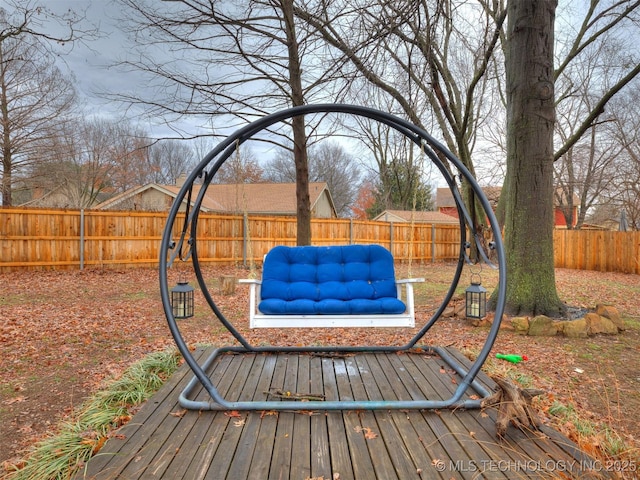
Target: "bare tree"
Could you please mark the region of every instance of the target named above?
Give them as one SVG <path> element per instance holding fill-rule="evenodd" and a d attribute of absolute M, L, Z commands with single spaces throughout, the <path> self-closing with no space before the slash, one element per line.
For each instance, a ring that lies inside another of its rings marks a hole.
<path fill-rule="evenodd" d="M 31 165 L 29 171 L 29 179 L 24 182 L 32 193 L 31 202 L 37 201 L 47 205 L 69 208 L 89 208 L 109 194 L 118 193 L 133 187 L 150 183 L 173 183 L 177 177 L 192 167 L 193 155 L 191 149 L 186 145 L 177 141 L 152 143 L 143 130 L 136 128 L 125 122 L 102 119 L 76 119 L 53 126 L 48 136 L 40 140 L 35 148 L 35 155 L 42 160 Z"/>
<path fill-rule="evenodd" d="M 13 9 L 10 13 L 0 8 L 0 149 L 2 157 L 2 205 L 12 206 L 12 192 L 16 179 L 26 172 L 29 166 L 40 160 L 36 154 L 38 144 L 52 132 L 51 124 L 63 122 L 75 103 L 75 92 L 71 81 L 64 77 L 56 65 L 49 41 L 74 41 L 76 33 L 73 27 L 77 21 L 76 17 L 59 18 L 51 16 L 47 10 L 28 2 L 12 5 Z M 42 27 L 42 17 L 47 16 L 68 26 L 67 34 L 58 38 L 38 30 Z"/>
<path fill-rule="evenodd" d="M 177 116 L 217 116 L 228 127 L 239 119 L 243 122 L 278 108 L 303 105 L 313 96 L 324 94 L 328 80 L 321 62 L 306 59 L 313 47 L 309 34 L 293 14 L 293 0 L 252 0 L 248 2 L 211 2 L 207 0 L 176 0 L 170 3 L 129 0 L 119 0 L 127 9 L 127 18 L 135 16 L 130 32 L 140 48 L 140 55 L 133 60 L 129 59 L 122 64 L 146 72 L 152 80 L 148 92 L 154 96 L 116 96 L 131 104 L 143 104 L 151 115 L 168 119 Z M 311 215 L 308 191 L 307 138 L 305 118 L 299 116 L 292 119 L 286 130 L 282 129 L 269 139 L 276 142 L 285 137 L 284 143 L 292 145 L 295 159 L 297 187 L 297 240 L 299 244 L 309 244 L 311 235 L 310 222 Z M 153 51 L 162 53 L 153 57 Z"/>
<path fill-rule="evenodd" d="M 240 148 L 232 157 L 225 162 L 214 179 L 216 183 L 238 184 L 259 182 L 263 180 L 263 170 L 258 163 L 252 150 L 248 148 Z"/>
<path fill-rule="evenodd" d="M 50 194 L 52 198 L 45 204 L 52 206 L 71 208 L 90 208 L 99 200 L 99 196 L 112 185 L 109 178 L 113 165 L 110 154 L 112 140 L 108 127 L 103 121 L 83 121 L 77 119 L 59 126 L 51 136 L 39 145 L 41 161 L 35 165 L 32 183 L 35 191 L 39 191 L 44 195 Z"/>
<path fill-rule="evenodd" d="M 616 169 L 618 173 L 616 180 L 607 191 L 602 203 L 607 205 L 612 213 L 609 220 L 620 221 L 623 211 L 630 229 L 635 230 L 640 230 L 640 117 L 637 112 L 637 106 L 640 99 L 640 83 L 637 81 L 627 90 L 623 96 L 615 101 L 611 109 L 615 114 L 611 123 L 613 133 L 623 149 L 616 159 Z"/>
<path fill-rule="evenodd" d="M 561 209 L 568 229 L 580 229 L 584 223 L 588 211 L 602 200 L 620 179 L 618 165 L 618 159 L 625 146 L 609 133 L 611 129 L 605 124 L 594 124 L 589 131 L 589 135 L 584 137 L 575 145 L 568 150 L 566 154 L 554 163 L 555 175 L 555 188 L 554 193 L 555 205 Z M 574 213 L 577 209 L 577 217 Z"/>
<path fill-rule="evenodd" d="M 473 173 L 474 167 L 471 156 L 474 147 L 477 130 L 495 109 L 492 103 L 496 101 L 489 87 L 497 69 L 494 53 L 499 41 L 506 12 L 499 2 L 480 2 L 476 6 L 469 2 L 442 0 L 416 2 L 408 0 L 390 2 L 382 0 L 357 4 L 344 0 L 310 2 L 296 9 L 297 14 L 315 28 L 326 43 L 336 62 L 347 62 L 351 69 L 346 75 L 354 77 L 351 92 L 362 102 L 372 102 L 381 108 L 404 116 L 417 125 L 429 131 L 435 128 L 446 144 Z M 393 101 L 390 106 L 376 94 L 363 97 L 363 82 L 372 85 Z M 467 185 L 463 185 L 467 201 L 474 202 Z M 475 220 L 484 224 L 484 218 L 479 214 Z"/>
<path fill-rule="evenodd" d="M 195 167 L 196 161 L 194 153 L 190 147 L 184 143 L 174 139 L 168 139 L 155 142 L 149 146 L 147 153 L 149 158 L 150 170 L 149 182 L 163 184 L 173 184 L 180 175 L 187 173 Z"/>
<path fill-rule="evenodd" d="M 322 141 L 309 148 L 309 181 L 314 182 L 326 182 L 334 203 L 338 216 L 345 217 L 350 215 L 352 206 L 357 196 L 359 187 L 361 174 L 359 166 L 354 157 L 350 155 L 342 145 L 334 141 Z M 265 176 L 268 180 L 276 182 L 296 182 L 295 165 L 290 150 L 279 150 L 275 157 L 265 165 Z"/>

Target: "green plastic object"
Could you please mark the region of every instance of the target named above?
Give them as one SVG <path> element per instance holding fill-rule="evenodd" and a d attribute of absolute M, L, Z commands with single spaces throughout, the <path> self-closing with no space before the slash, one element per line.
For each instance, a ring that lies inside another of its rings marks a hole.
<path fill-rule="evenodd" d="M 496 358 L 505 360 L 510 362 L 516 364 L 520 362 L 528 360 L 528 358 L 526 355 L 508 354 L 502 354 L 498 353 L 497 355 L 496 353 Z"/>

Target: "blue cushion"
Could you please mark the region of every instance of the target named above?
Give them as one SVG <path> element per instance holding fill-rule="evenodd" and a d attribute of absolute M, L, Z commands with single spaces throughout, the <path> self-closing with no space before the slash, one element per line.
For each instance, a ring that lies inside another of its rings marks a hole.
<path fill-rule="evenodd" d="M 397 298 L 393 258 L 389 251 L 378 245 L 350 245 L 346 246 L 318 247 L 305 246 L 301 247 L 278 246 L 271 250 L 265 258 L 259 308 L 263 314 L 392 314 L 405 312 L 405 304 Z"/>

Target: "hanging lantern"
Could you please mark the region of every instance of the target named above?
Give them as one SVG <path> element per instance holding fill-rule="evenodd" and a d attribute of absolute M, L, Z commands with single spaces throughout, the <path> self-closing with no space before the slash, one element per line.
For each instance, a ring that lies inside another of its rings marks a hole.
<path fill-rule="evenodd" d="M 471 285 L 465 290 L 465 309 L 467 318 L 483 319 L 486 315 L 486 294 L 487 290 L 483 287 L 481 285 L 480 281 L 476 281 L 472 280 Z"/>
<path fill-rule="evenodd" d="M 178 281 L 177 285 L 171 290 L 171 298 L 172 312 L 175 319 L 182 319 L 192 317 L 194 314 L 194 288 L 189 285 L 187 281 Z"/>

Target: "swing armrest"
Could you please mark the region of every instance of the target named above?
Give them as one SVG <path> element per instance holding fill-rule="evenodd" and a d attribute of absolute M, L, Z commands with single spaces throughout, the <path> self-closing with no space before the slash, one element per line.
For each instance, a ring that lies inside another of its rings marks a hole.
<path fill-rule="evenodd" d="M 258 279 L 239 279 L 238 282 L 244 284 L 249 284 L 250 288 L 249 295 L 249 300 L 250 324 L 253 323 L 253 319 L 256 313 L 257 309 L 257 299 L 260 298 L 260 289 L 262 282 Z"/>
<path fill-rule="evenodd" d="M 398 284 L 415 283 L 425 282 L 425 278 L 410 278 L 406 279 L 402 279 L 396 280 L 397 285 Z"/>
<path fill-rule="evenodd" d="M 402 300 L 402 285 L 404 285 L 406 290 L 404 298 L 407 308 L 407 310 L 413 317 L 414 313 L 414 300 L 413 283 L 418 283 L 425 282 L 425 278 L 410 278 L 404 279 L 396 280 L 397 294 L 398 299 Z"/>

